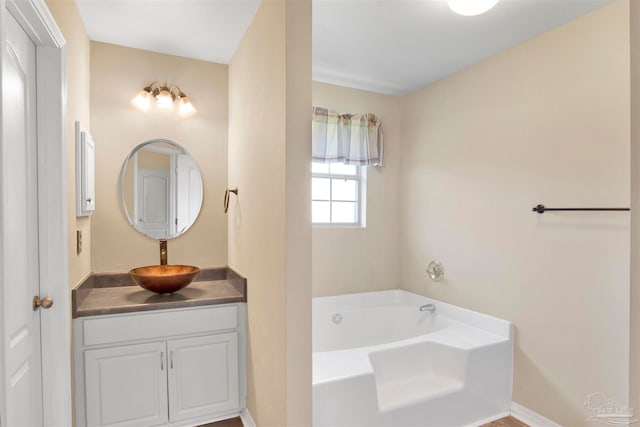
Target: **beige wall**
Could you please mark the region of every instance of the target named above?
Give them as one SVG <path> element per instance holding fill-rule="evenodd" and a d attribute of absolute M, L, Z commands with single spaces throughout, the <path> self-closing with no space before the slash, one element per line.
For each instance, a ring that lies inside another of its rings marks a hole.
<path fill-rule="evenodd" d="M 516 329 L 514 401 L 566 426 L 583 425 L 588 414 L 582 403 L 588 394 L 600 392 L 625 405 L 629 397 L 629 213 L 533 213 L 530 208 L 540 202 L 552 206 L 629 206 L 630 200 L 629 1 L 619 1 L 538 37 L 479 64 L 408 95 L 403 102 L 403 146 L 402 285 L 406 289 L 513 321 Z M 424 273 L 427 263 L 435 258 L 445 263 L 446 281 L 436 284 L 429 282 Z"/>
<path fill-rule="evenodd" d="M 630 37 L 631 79 L 631 89 L 630 93 L 631 103 L 631 205 L 631 260 L 636 262 L 631 262 L 630 321 L 630 407 L 635 408 L 636 412 L 640 409 L 640 265 L 638 261 L 640 254 L 640 202 L 640 4 L 636 2 L 630 2 Z"/>
<path fill-rule="evenodd" d="M 312 282 L 311 180 L 309 161 L 311 154 L 311 126 L 309 109 L 312 103 L 312 0 L 286 0 L 285 26 L 286 30 L 285 44 L 286 100 L 286 176 L 285 180 L 286 194 L 286 260 L 285 264 L 286 284 L 286 340 L 287 426 L 307 427 L 312 425 L 312 348 L 311 344 Z"/>
<path fill-rule="evenodd" d="M 75 120 L 80 121 L 83 127 L 90 129 L 90 43 L 78 10 L 74 2 L 63 0 L 47 0 L 47 5 L 66 40 L 67 104 L 67 143 L 69 171 L 68 176 L 68 214 L 69 284 L 71 288 L 79 283 L 91 270 L 91 217 L 76 217 L 75 199 L 76 195 L 75 176 Z M 80 254 L 76 254 L 76 230 L 82 231 L 83 239 L 83 250 Z"/>
<path fill-rule="evenodd" d="M 95 42 L 91 42 L 91 129 L 96 145 L 96 211 L 92 219 L 92 267 L 94 272 L 124 271 L 136 266 L 159 263 L 159 243 L 142 235 L 130 226 L 121 208 L 118 193 L 119 174 L 124 159 L 135 146 L 150 139 L 162 138 L 171 140 L 185 147 L 196 161 L 201 171 L 204 187 L 204 198 L 201 212 L 195 224 L 183 235 L 168 242 L 169 262 L 191 264 L 199 267 L 227 265 L 227 242 L 226 219 L 222 209 L 222 200 L 227 181 L 227 66 L 223 65 Z M 189 96 L 198 111 L 194 116 L 183 118 L 173 111 L 163 111 L 152 108 L 146 113 L 136 109 L 130 102 L 140 89 L 153 81 L 178 85 Z"/>
<path fill-rule="evenodd" d="M 159 153 L 146 150 L 140 150 L 137 155 L 138 159 L 138 167 L 145 169 L 159 169 L 168 170 L 170 167 L 170 162 L 171 160 L 170 155 L 163 153 Z"/>
<path fill-rule="evenodd" d="M 309 118 L 311 102 L 311 1 L 264 0 L 260 5 L 255 16 L 229 66 L 229 185 L 239 189 L 238 197 L 233 199 L 229 211 L 229 265 L 248 277 L 248 358 L 247 365 L 248 387 L 247 406 L 258 426 L 311 426 L 311 238 L 310 215 L 310 123 Z"/>
<path fill-rule="evenodd" d="M 75 2 L 63 0 L 47 0 L 46 3 L 66 41 L 65 49 L 66 59 L 67 132 L 68 196 L 68 232 L 69 288 L 73 287 L 91 272 L 91 217 L 76 217 L 75 198 L 75 120 L 80 121 L 83 127 L 90 129 L 90 43 Z M 83 239 L 83 249 L 80 254 L 76 254 L 76 230 L 82 231 Z M 73 360 L 71 360 L 71 374 L 72 396 L 75 396 L 75 385 Z M 75 399 L 72 399 L 72 416 L 74 426 L 76 417 Z M 72 349 L 69 354 L 74 354 Z"/>
<path fill-rule="evenodd" d="M 399 282 L 399 236 L 401 149 L 401 122 L 400 98 L 366 91 L 313 82 L 313 105 L 325 107 L 343 113 L 376 113 L 380 118 L 383 126 L 385 163 L 383 167 L 368 167 L 366 182 L 366 228 L 341 228 L 313 227 L 313 297 L 398 288 Z"/>

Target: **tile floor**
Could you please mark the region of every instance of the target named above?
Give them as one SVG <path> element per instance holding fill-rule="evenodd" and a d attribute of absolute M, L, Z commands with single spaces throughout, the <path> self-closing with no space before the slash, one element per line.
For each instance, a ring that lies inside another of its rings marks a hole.
<path fill-rule="evenodd" d="M 513 417 L 509 416 L 486 424 L 480 427 L 530 427 L 527 425 Z"/>
<path fill-rule="evenodd" d="M 480 427 L 529 427 L 529 426 L 512 417 L 506 417 L 483 425 Z M 236 418 L 234 418 L 204 425 L 199 427 L 244 427 L 239 417 Z"/>
<path fill-rule="evenodd" d="M 235 417 L 237 418 L 233 418 L 217 422 L 207 424 L 199 426 L 200 427 L 243 427 L 243 423 L 239 417 Z"/>

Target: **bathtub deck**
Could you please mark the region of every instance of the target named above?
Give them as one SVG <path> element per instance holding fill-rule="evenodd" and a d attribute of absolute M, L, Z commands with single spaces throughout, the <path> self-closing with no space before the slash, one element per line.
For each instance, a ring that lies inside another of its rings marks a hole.
<path fill-rule="evenodd" d="M 426 341 L 441 343 L 464 350 L 482 347 L 509 341 L 507 338 L 473 327 L 461 324 L 428 335 L 412 338 L 398 342 L 354 349 L 320 352 L 313 352 L 313 384 L 319 384 L 343 379 L 349 377 L 373 374 L 374 372 L 369 356 L 374 352 L 396 347 L 400 345 L 410 345 Z"/>
<path fill-rule="evenodd" d="M 445 376 L 434 373 L 415 377 L 393 382 L 386 384 L 377 384 L 377 388 L 378 406 L 381 412 L 387 412 L 420 402 L 427 399 L 431 399 L 459 391 L 464 388 L 464 382 L 455 380 Z"/>
<path fill-rule="evenodd" d="M 479 426 L 488 420 L 497 419 L 508 414 L 511 401 L 513 338 L 510 322 L 402 291 L 382 291 L 371 293 L 314 299 L 313 406 L 313 422 L 316 427 L 411 427 L 419 424 L 423 427 L 442 427 Z M 433 303 L 437 307 L 435 313 L 423 313 L 418 309 L 425 303 Z M 486 427 L 511 427 L 507 420 Z"/>

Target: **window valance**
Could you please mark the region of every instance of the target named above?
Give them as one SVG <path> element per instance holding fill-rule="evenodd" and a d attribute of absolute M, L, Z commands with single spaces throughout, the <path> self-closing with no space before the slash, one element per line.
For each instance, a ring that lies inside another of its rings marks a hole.
<path fill-rule="evenodd" d="M 356 165 L 383 166 L 383 139 L 381 122 L 375 114 L 342 114 L 320 107 L 313 107 L 312 134 L 312 159 L 316 162 L 332 163 L 337 162 Z"/>

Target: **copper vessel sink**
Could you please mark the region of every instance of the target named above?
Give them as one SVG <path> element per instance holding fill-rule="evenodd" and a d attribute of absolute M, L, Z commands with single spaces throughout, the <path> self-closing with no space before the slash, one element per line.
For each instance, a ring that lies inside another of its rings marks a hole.
<path fill-rule="evenodd" d="M 155 265 L 135 268 L 128 272 L 133 281 L 141 287 L 150 291 L 161 294 L 167 294 L 175 292 L 187 286 L 195 277 L 200 271 L 199 267 L 184 265 Z"/>

